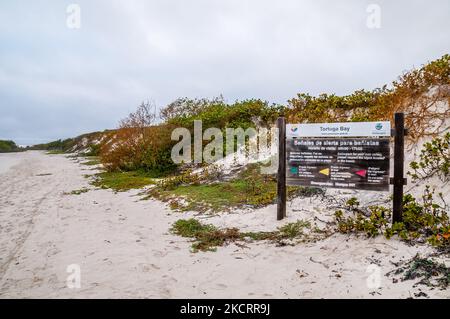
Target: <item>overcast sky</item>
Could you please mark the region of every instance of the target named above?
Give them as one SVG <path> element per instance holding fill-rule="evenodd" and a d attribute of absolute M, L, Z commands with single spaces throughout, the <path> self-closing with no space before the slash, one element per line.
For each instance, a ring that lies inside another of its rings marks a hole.
<path fill-rule="evenodd" d="M 421 1 L 401 0 L 376 1 L 348 0 L 335 1 L 265 0 L 207 0 L 113 1 L 109 0 L 69 1 L 14 1 L 0 0 L 0 139 L 13 139 L 21 145 L 74 136 L 86 132 L 116 127 L 118 121 L 144 100 L 151 100 L 160 108 L 178 97 L 211 97 L 222 94 L 229 103 L 237 99 L 261 98 L 271 102 L 284 103 L 299 92 L 348 94 L 357 89 L 371 89 L 389 83 L 404 71 L 420 65 L 450 52 L 450 0 Z M 72 7 L 67 7 L 74 2 L 80 7 L 80 29 Z M 381 10 L 377 21 L 377 7 L 369 4 L 377 4 Z"/>

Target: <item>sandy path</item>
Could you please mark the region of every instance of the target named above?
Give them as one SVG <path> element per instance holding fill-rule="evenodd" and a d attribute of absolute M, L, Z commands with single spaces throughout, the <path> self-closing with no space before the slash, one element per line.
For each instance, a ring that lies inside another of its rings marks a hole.
<path fill-rule="evenodd" d="M 172 213 L 162 204 L 156 201 L 140 201 L 137 192 L 115 193 L 109 190 L 94 190 L 83 175 L 93 173 L 89 168 L 63 156 L 50 156 L 35 151 L 15 155 L 21 158 L 18 164 L 0 176 L 0 297 L 75 298 L 205 298 L 261 298 L 362 297 L 404 298 L 412 296 L 419 288 L 412 288 L 413 282 L 392 283 L 384 274 L 393 268 L 390 262 L 414 256 L 416 252 L 429 249 L 425 247 L 409 247 L 396 240 L 387 241 L 381 238 L 366 240 L 335 235 L 321 242 L 290 247 L 278 247 L 264 242 L 247 244 L 248 248 L 241 248 L 233 244 L 208 253 L 190 253 L 188 241 L 167 232 L 175 219 L 188 217 L 179 213 Z M 220 225 L 238 225 L 243 227 L 268 229 L 278 227 L 272 207 L 244 214 L 234 214 L 208 218 L 210 222 Z M 67 266 L 78 264 L 81 270 L 81 288 L 67 288 Z M 379 264 L 381 273 L 381 287 L 375 288 L 367 286 L 368 268 L 372 264 Z M 433 297 L 449 297 L 449 291 L 429 290 L 421 288 Z M 297 212 L 290 209 L 288 222 L 308 214 L 308 210 Z M 89 192 L 78 195 L 63 194 L 84 187 L 92 188 Z M 326 207 L 316 207 L 314 211 L 326 210 Z"/>

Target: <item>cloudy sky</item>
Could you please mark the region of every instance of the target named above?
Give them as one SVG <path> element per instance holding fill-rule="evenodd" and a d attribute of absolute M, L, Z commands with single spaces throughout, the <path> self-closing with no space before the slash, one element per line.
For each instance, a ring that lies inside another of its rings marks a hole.
<path fill-rule="evenodd" d="M 392 81 L 404 71 L 420 65 L 450 52 L 450 0 L 421 1 L 401 0 L 376 1 L 350 0 L 333 1 L 301 0 L 189 0 L 130 1 L 94 0 L 14 1 L 0 0 L 0 139 L 14 139 L 21 145 L 74 136 L 86 132 L 116 127 L 118 120 L 130 112 L 143 100 L 151 100 L 160 108 L 178 97 L 211 97 L 222 94 L 227 101 L 250 98 L 261 98 L 271 102 L 284 103 L 299 92 L 348 94 L 357 89 L 372 89 Z"/>

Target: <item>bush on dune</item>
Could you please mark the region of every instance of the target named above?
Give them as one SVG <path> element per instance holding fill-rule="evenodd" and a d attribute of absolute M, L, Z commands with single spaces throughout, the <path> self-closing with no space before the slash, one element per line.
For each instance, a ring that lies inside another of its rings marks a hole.
<path fill-rule="evenodd" d="M 211 127 L 216 127 L 223 130 L 227 127 L 241 127 L 245 129 L 249 127 L 255 127 L 259 124 L 268 125 L 273 122 L 279 116 L 281 107 L 269 104 L 260 100 L 250 100 L 226 105 L 221 98 L 210 99 L 193 99 L 181 98 L 170 104 L 160 112 L 165 122 L 156 125 L 156 113 L 150 103 L 142 103 L 137 110 L 122 121 L 118 130 L 112 133 L 101 148 L 100 155 L 104 165 L 109 171 L 120 170 L 132 170 L 143 169 L 149 171 L 158 171 L 162 174 L 173 171 L 177 167 L 171 158 L 171 150 L 177 141 L 171 141 L 172 130 L 179 127 L 187 128 L 193 136 L 194 120 L 201 120 L 203 129 Z M 203 141 L 206 145 L 209 141 Z"/>
<path fill-rule="evenodd" d="M 212 127 L 221 129 L 230 128 L 244 128 L 255 127 L 259 124 L 265 126 L 269 125 L 275 122 L 276 118 L 282 113 L 283 107 L 275 104 L 270 105 L 268 102 L 257 99 L 253 99 L 240 101 L 230 104 L 225 103 L 222 98 L 206 99 L 195 99 L 181 98 L 170 104 L 161 111 L 162 117 L 167 120 L 167 123 L 173 124 L 179 127 L 184 127 L 192 130 L 194 125 L 194 120 L 201 120 L 204 128 Z M 171 117 L 165 114 L 173 114 Z"/>
<path fill-rule="evenodd" d="M 14 141 L 8 140 L 0 140 L 0 153 L 5 152 L 16 152 L 21 151 L 21 148 L 18 147 Z"/>
<path fill-rule="evenodd" d="M 446 121 L 450 116 L 450 55 L 446 54 L 440 58 L 425 65 L 419 69 L 415 69 L 405 73 L 392 83 L 391 87 L 383 86 L 372 91 L 360 90 L 345 96 L 337 96 L 333 94 L 322 94 L 316 97 L 303 93 L 298 94 L 296 98 L 290 99 L 286 114 L 288 122 L 295 123 L 333 122 L 348 121 L 369 121 L 392 120 L 395 112 L 407 112 L 406 125 L 409 129 L 408 140 L 414 143 L 424 137 L 434 137 L 450 129 Z"/>
<path fill-rule="evenodd" d="M 171 141 L 171 129 L 168 124 L 154 125 L 156 117 L 155 113 L 151 105 L 147 102 L 140 105 L 136 112 L 130 114 L 128 117 L 121 121 L 120 127 L 117 131 L 111 132 L 105 143 L 101 147 L 100 154 L 102 163 L 108 171 L 112 171 L 123 170 L 127 171 L 134 170 L 156 171 L 162 174 L 172 170 L 176 167 L 170 158 L 173 141 Z"/>
<path fill-rule="evenodd" d="M 430 178 L 434 176 L 438 176 L 442 182 L 448 182 L 450 178 L 450 132 L 448 132 L 442 136 L 439 136 L 424 144 L 419 156 L 419 160 L 411 162 L 410 166 L 413 171 L 407 173 L 412 176 L 414 181 Z"/>

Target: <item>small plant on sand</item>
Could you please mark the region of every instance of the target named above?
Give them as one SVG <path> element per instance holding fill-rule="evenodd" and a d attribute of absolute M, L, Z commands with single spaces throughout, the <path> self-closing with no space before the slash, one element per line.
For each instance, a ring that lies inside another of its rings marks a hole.
<path fill-rule="evenodd" d="M 419 279 L 421 280 L 415 284 L 417 285 L 423 285 L 434 288 L 447 289 L 450 285 L 450 267 L 448 267 L 443 263 L 439 263 L 429 258 L 424 258 L 417 255 L 408 261 L 402 266 L 387 274 L 389 276 L 402 274 L 402 281 Z"/>
<path fill-rule="evenodd" d="M 335 219 L 338 230 L 342 233 L 364 233 L 369 237 L 374 237 L 378 235 L 383 235 L 388 239 L 395 235 L 406 241 L 411 242 L 418 240 L 428 241 L 431 245 L 442 248 L 446 248 L 450 247 L 450 225 L 448 212 L 448 208 L 442 198 L 442 194 L 439 194 L 442 204 L 438 204 L 435 200 L 435 194 L 428 185 L 426 187 L 421 201 L 417 201 L 411 194 L 406 194 L 403 199 L 403 221 L 395 223 L 391 225 L 390 221 L 391 217 L 391 210 L 382 206 L 370 206 L 367 208 L 361 208 L 358 203 L 352 200 L 347 202 L 347 207 L 343 210 L 339 210 L 335 212 Z M 345 211 L 352 213 L 356 216 L 344 216 Z"/>
<path fill-rule="evenodd" d="M 308 239 L 315 240 L 326 237 L 329 234 L 325 231 L 315 232 L 315 238 L 310 238 L 309 234 L 304 233 L 304 228 L 310 228 L 311 224 L 307 221 L 299 220 L 280 227 L 276 231 L 246 232 L 241 232 L 236 228 L 228 228 L 220 229 L 210 224 L 203 224 L 193 218 L 188 220 L 180 219 L 174 223 L 171 229 L 172 233 L 188 238 L 194 239 L 192 246 L 193 252 L 202 251 L 215 251 L 218 246 L 222 246 L 227 243 L 241 241 L 249 238 L 252 240 L 268 240 L 283 246 L 287 244 L 286 241 L 290 244 L 294 244 L 293 240 L 298 239 Z"/>
<path fill-rule="evenodd" d="M 302 220 L 298 220 L 298 221 L 285 224 L 285 225 L 278 227 L 276 231 L 272 231 L 268 232 L 267 231 L 253 232 L 248 232 L 242 233 L 242 237 L 248 237 L 254 240 L 269 240 L 279 243 L 284 240 L 307 239 L 311 236 L 303 231 L 311 228 L 311 223 L 307 221 Z M 314 230 L 317 234 L 320 231 L 315 231 L 319 228 L 317 228 Z M 325 234 L 326 230 L 322 233 Z"/>
<path fill-rule="evenodd" d="M 228 241 L 234 241 L 240 238 L 239 231 L 235 228 L 229 228 L 221 230 L 210 224 L 205 225 L 194 219 L 185 220 L 181 219 L 174 223 L 171 229 L 172 232 L 183 237 L 192 238 L 196 241 L 192 245 L 193 252 L 202 251 L 215 251 L 217 246 L 221 246 Z"/>
<path fill-rule="evenodd" d="M 310 222 L 301 220 L 296 221 L 298 222 L 289 223 L 285 225 L 278 228 L 279 233 L 278 234 L 278 238 L 283 239 L 293 239 L 300 236 L 304 235 L 303 230 L 304 232 L 304 228 L 310 228 L 311 226 Z"/>
<path fill-rule="evenodd" d="M 74 190 L 68 193 L 65 193 L 65 195 L 80 195 L 89 191 L 89 189 L 87 188 L 84 188 L 80 189 Z"/>

